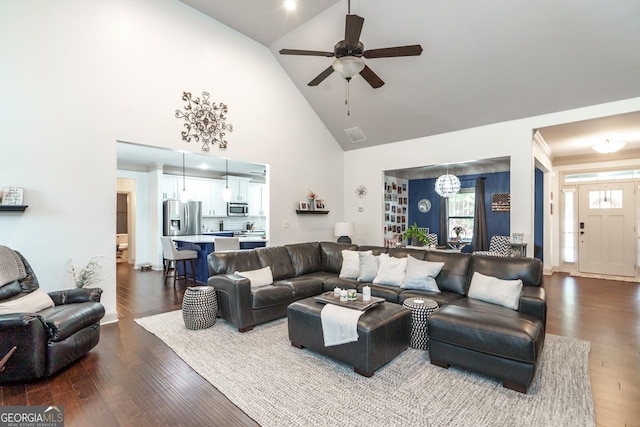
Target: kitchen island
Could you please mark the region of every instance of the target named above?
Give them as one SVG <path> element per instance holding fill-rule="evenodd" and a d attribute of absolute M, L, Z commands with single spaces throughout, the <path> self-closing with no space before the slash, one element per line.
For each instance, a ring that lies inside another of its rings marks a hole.
<path fill-rule="evenodd" d="M 220 236 L 210 235 L 189 235 L 185 236 L 172 236 L 173 241 L 176 242 L 178 249 L 184 249 L 197 250 L 198 256 L 194 263 L 196 280 L 203 284 L 207 283 L 209 275 L 207 261 L 207 257 L 211 252 L 215 251 L 215 239 Z M 263 236 L 248 236 L 239 236 L 240 249 L 247 250 L 253 249 L 259 247 L 265 247 L 268 241 Z M 178 272 L 182 275 L 182 270 Z"/>

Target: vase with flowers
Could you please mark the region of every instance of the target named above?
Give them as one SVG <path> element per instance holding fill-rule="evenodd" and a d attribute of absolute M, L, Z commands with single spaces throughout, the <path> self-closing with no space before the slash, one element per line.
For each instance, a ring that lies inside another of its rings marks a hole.
<path fill-rule="evenodd" d="M 458 242 L 463 238 L 464 238 L 466 234 L 466 230 L 461 226 L 456 226 L 451 230 L 454 232 L 455 236 L 455 241 L 459 241 Z"/>
<path fill-rule="evenodd" d="M 311 210 L 315 210 L 316 208 L 315 201 L 317 197 L 318 197 L 316 193 L 311 190 L 309 190 L 307 194 L 307 196 L 309 204 L 309 209 Z"/>

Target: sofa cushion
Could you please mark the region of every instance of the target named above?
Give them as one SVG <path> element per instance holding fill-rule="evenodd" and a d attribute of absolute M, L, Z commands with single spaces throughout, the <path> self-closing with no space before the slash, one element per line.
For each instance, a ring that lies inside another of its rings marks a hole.
<path fill-rule="evenodd" d="M 398 258 L 405 258 L 409 255 L 416 259 L 420 260 L 424 260 L 426 255 L 427 251 L 418 249 L 405 248 L 399 247 L 401 248 L 388 248 L 388 255 Z"/>
<path fill-rule="evenodd" d="M 236 271 L 248 271 L 260 269 L 262 267 L 256 255 L 255 251 L 232 251 L 228 252 L 213 252 L 208 255 L 208 263 L 209 275 L 212 276 L 218 274 L 230 274 Z"/>
<path fill-rule="evenodd" d="M 468 288 L 467 276 L 469 272 L 472 258 L 472 254 L 454 252 L 426 251 L 425 260 L 433 262 L 444 262 L 444 265 L 436 279 L 439 290 L 444 291 L 455 292 L 465 296 Z"/>
<path fill-rule="evenodd" d="M 359 246 L 357 250 L 362 251 L 370 251 L 375 255 L 377 256 L 383 253 L 387 253 L 389 248 L 377 246 Z"/>
<path fill-rule="evenodd" d="M 412 256 L 408 254 L 407 259 L 407 265 L 404 279 L 401 287 L 405 289 L 418 289 L 436 292 L 440 292 L 435 279 L 440 272 L 445 263 L 439 262 L 423 261 L 416 259 Z"/>
<path fill-rule="evenodd" d="M 310 273 L 320 270 L 322 265 L 322 259 L 318 242 L 313 242 L 309 243 L 291 244 L 285 246 L 295 270 L 296 277 L 297 276 Z"/>
<path fill-rule="evenodd" d="M 357 289 L 359 284 L 358 279 L 346 279 L 338 277 L 330 277 L 332 278 L 325 279 L 323 283 L 323 291 L 332 291 L 337 287 L 343 289 Z"/>
<path fill-rule="evenodd" d="M 357 280 L 361 282 L 373 282 L 374 278 L 376 277 L 379 266 L 379 256 L 373 255 L 372 251 L 364 251 L 366 252 L 358 251 L 359 259 L 359 272 Z"/>
<path fill-rule="evenodd" d="M 387 254 L 380 254 L 380 264 L 377 274 L 372 283 L 401 287 L 404 278 L 407 262 L 407 258 L 398 258 L 392 257 Z"/>
<path fill-rule="evenodd" d="M 255 270 L 240 272 L 235 270 L 234 274 L 240 275 L 249 279 L 252 288 L 259 286 L 270 285 L 273 283 L 273 276 L 271 270 L 269 266 L 263 268 Z"/>
<path fill-rule="evenodd" d="M 323 284 L 320 278 L 310 275 L 296 277 L 291 279 L 287 279 L 275 282 L 273 286 L 289 286 L 292 290 L 292 297 L 294 301 L 312 296 L 317 296 L 323 292 Z"/>
<path fill-rule="evenodd" d="M 346 250 L 342 250 L 342 266 L 339 275 L 340 278 L 347 279 L 357 279 L 359 275 L 360 269 L 360 259 L 358 251 Z"/>
<path fill-rule="evenodd" d="M 293 294 L 292 288 L 288 286 L 280 286 L 270 285 L 252 289 L 252 309 L 260 309 L 272 307 L 293 302 L 292 294 Z"/>
<path fill-rule="evenodd" d="M 372 296 L 377 297 L 383 298 L 389 302 L 398 303 L 399 296 L 402 291 L 401 287 L 387 285 L 377 284 L 376 283 L 368 284 L 363 283 L 358 286 L 359 293 L 360 291 L 361 293 L 364 286 L 368 286 L 371 288 L 371 292 Z"/>
<path fill-rule="evenodd" d="M 280 280 L 288 278 L 292 278 L 296 276 L 295 270 L 288 252 L 286 248 L 282 246 L 276 246 L 272 247 L 266 247 L 254 249 L 262 268 L 263 267 L 270 266 L 272 271 L 274 280 Z"/>
<path fill-rule="evenodd" d="M 14 298 L 0 302 L 0 314 L 21 313 L 35 313 L 47 308 L 54 306 L 54 302 L 49 295 L 40 289 L 37 289 L 30 293 L 24 293 Z"/>
<path fill-rule="evenodd" d="M 519 302 L 523 284 L 520 279 L 514 280 L 505 280 L 475 272 L 472 278 L 468 293 L 468 297 L 503 306 L 510 309 L 517 310 L 519 306 Z"/>
<path fill-rule="evenodd" d="M 542 272 L 541 261 L 535 258 L 515 257 L 498 257 L 477 255 L 473 257 L 473 261 L 470 268 L 469 278 L 470 280 L 474 272 L 478 272 L 485 275 L 507 280 L 514 280 L 521 279 L 524 285 L 535 286 L 540 286 L 542 278 Z"/>
<path fill-rule="evenodd" d="M 357 245 L 333 242 L 320 242 L 321 265 L 320 270 L 337 274 L 340 272 L 342 265 L 342 250 L 357 250 Z"/>

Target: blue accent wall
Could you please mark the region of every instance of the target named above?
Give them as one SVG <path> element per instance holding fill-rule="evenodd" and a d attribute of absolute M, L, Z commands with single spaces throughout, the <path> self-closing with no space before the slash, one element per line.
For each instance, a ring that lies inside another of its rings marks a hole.
<path fill-rule="evenodd" d="M 535 181 L 534 185 L 535 189 L 534 202 L 534 241 L 533 256 L 543 261 L 543 246 L 544 236 L 543 232 L 544 228 L 544 172 L 536 167 L 535 172 Z"/>
<path fill-rule="evenodd" d="M 434 187 L 436 178 L 410 180 L 408 187 L 408 211 L 407 226 L 417 223 L 419 227 L 429 227 L 431 233 L 436 233 L 440 236 L 439 218 L 441 198 L 435 191 Z M 458 176 L 461 182 L 462 188 L 475 187 L 476 178 L 485 176 L 485 204 L 487 223 L 488 242 L 493 235 L 501 235 L 510 236 L 510 212 L 491 212 L 491 194 L 496 193 L 510 193 L 510 171 L 486 174 Z M 424 197 L 431 202 L 433 208 L 427 213 L 420 213 L 416 204 Z"/>

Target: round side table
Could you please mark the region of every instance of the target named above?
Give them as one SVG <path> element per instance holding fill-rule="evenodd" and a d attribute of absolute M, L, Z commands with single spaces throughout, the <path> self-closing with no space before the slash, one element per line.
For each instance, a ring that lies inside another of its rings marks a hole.
<path fill-rule="evenodd" d="M 425 298 L 408 298 L 403 302 L 403 306 L 411 310 L 412 324 L 411 330 L 410 347 L 418 349 L 427 350 L 429 338 L 428 335 L 428 317 L 439 307 L 437 302 L 433 300 Z"/>
<path fill-rule="evenodd" d="M 186 328 L 194 330 L 208 328 L 215 324 L 218 307 L 217 297 L 215 289 L 211 286 L 199 286 L 195 287 L 188 287 L 184 292 L 182 304 L 182 312 L 183 318 Z"/>

